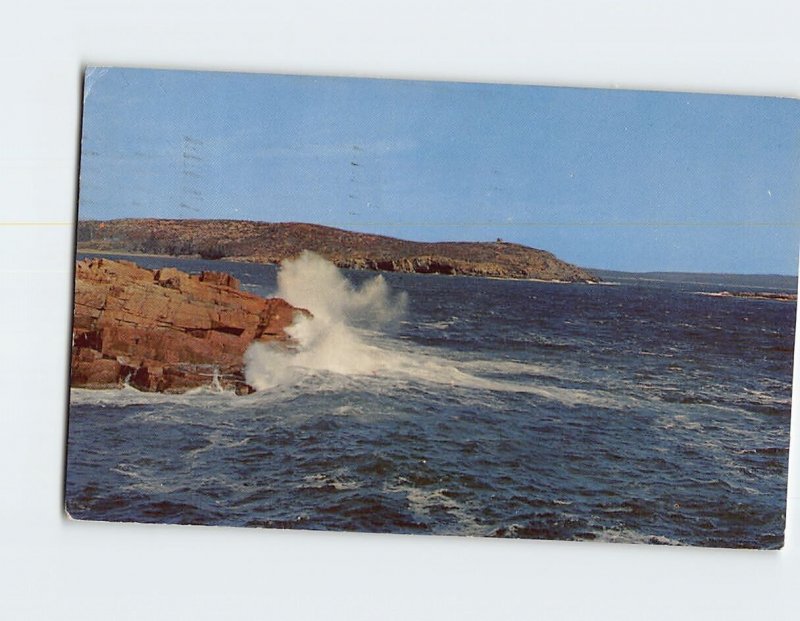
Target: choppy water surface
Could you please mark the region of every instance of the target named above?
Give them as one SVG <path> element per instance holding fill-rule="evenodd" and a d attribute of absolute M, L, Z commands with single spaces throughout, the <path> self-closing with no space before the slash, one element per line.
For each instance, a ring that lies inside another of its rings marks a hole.
<path fill-rule="evenodd" d="M 269 527 L 619 541 L 772 548 L 782 545 L 786 494 L 795 304 L 697 295 L 730 287 L 627 279 L 612 287 L 396 274 L 341 273 L 312 259 L 289 267 L 279 281 L 273 266 L 180 260 L 136 258 L 146 268 L 172 264 L 188 271 L 215 269 L 233 272 L 247 289 L 263 295 L 278 293 L 314 311 L 315 319 L 294 327 L 299 349 L 291 353 L 255 348 L 249 352 L 248 380 L 261 390 L 244 398 L 207 389 L 177 396 L 123 391 L 71 391 L 66 498 L 71 516 L 84 519 L 259 526 Z"/>

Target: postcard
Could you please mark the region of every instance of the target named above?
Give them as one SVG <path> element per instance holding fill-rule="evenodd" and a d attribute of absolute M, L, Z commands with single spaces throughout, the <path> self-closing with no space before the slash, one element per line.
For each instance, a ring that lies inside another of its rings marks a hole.
<path fill-rule="evenodd" d="M 65 506 L 74 519 L 89 520 L 773 549 L 783 546 L 800 244 L 800 108 L 794 99 L 508 85 L 90 67 L 85 76 L 81 148 Z"/>

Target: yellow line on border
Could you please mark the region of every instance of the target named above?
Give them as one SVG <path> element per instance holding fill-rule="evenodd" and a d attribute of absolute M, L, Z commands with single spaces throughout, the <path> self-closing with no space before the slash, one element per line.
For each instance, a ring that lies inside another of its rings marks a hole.
<path fill-rule="evenodd" d="M 0 226 L 12 227 L 19 226 L 17 227 L 32 226 L 70 226 L 74 225 L 74 222 L 65 221 L 53 222 L 4 222 L 0 221 Z"/>

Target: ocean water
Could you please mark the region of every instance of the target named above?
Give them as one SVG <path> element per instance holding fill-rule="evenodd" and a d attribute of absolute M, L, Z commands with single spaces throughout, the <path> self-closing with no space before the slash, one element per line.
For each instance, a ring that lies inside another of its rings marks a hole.
<path fill-rule="evenodd" d="M 629 276 L 609 285 L 564 284 L 425 275 L 345 272 L 309 255 L 283 268 L 239 263 L 136 257 L 145 268 L 172 265 L 188 271 L 215 269 L 234 273 L 248 290 L 263 295 L 279 294 L 314 313 L 314 319 L 294 325 L 295 351 L 256 346 L 247 352 L 247 378 L 259 391 L 242 397 L 208 387 L 182 395 L 147 394 L 132 390 L 71 390 L 66 481 L 66 509 L 77 519 L 333 530 L 633 542 L 731 547 L 778 548 L 783 543 L 796 304 L 783 302 L 709 297 L 698 293 L 731 289 L 731 282 L 673 282 Z M 786 280 L 764 280 L 760 286 L 784 291 Z"/>

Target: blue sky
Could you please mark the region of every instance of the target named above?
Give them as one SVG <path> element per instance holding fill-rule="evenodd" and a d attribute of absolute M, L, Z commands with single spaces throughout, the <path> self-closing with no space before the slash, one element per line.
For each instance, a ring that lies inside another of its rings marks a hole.
<path fill-rule="evenodd" d="M 92 68 L 87 71 L 84 99 L 79 218 L 108 219 L 127 217 L 218 218 L 311 222 L 417 240 L 492 240 L 501 238 L 554 252 L 560 258 L 587 267 L 642 271 L 655 270 L 797 274 L 800 239 L 800 103 L 774 98 L 474 84 L 196 72 Z"/>

